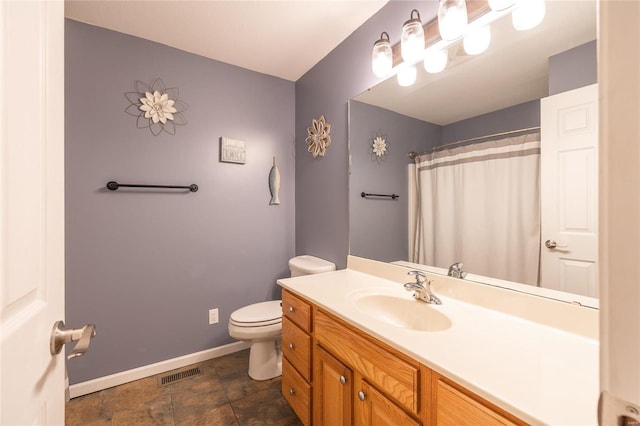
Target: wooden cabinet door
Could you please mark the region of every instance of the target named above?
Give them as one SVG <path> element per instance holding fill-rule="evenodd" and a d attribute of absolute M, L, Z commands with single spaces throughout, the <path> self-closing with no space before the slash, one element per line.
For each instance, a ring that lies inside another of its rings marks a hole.
<path fill-rule="evenodd" d="M 322 348 L 316 346 L 314 356 L 313 395 L 313 415 L 314 425 L 319 426 L 324 425 L 329 426 L 352 425 L 352 417 L 353 375 L 352 371 Z"/>
<path fill-rule="evenodd" d="M 419 426 L 420 424 L 394 403 L 368 383 L 360 379 L 355 394 L 354 425 L 359 426 Z"/>
<path fill-rule="evenodd" d="M 439 426 L 475 426 L 479 425 L 494 426 L 505 426 L 526 425 L 521 420 L 483 400 L 476 395 L 448 380 L 442 376 L 435 374 L 432 390 L 432 424 Z"/>

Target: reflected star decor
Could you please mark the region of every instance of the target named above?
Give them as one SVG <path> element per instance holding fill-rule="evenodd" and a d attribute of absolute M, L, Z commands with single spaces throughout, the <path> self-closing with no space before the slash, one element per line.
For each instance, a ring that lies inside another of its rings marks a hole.
<path fill-rule="evenodd" d="M 327 147 L 331 144 L 330 129 L 330 124 L 326 122 L 324 115 L 322 115 L 318 120 L 314 119 L 312 121 L 312 125 L 307 129 L 308 133 L 306 140 L 308 147 L 308 152 L 310 152 L 314 158 L 320 157 L 324 157 Z"/>
<path fill-rule="evenodd" d="M 380 134 L 376 134 L 373 138 L 372 142 L 370 144 L 370 152 L 373 160 L 376 160 L 379 164 L 389 152 L 389 144 L 386 140 L 386 137 Z"/>
<path fill-rule="evenodd" d="M 178 99 L 179 93 L 178 88 L 166 88 L 161 79 L 158 78 L 150 85 L 138 80 L 134 83 L 135 92 L 125 92 L 125 96 L 131 104 L 126 108 L 125 112 L 138 118 L 136 123 L 138 128 L 149 128 L 152 134 L 157 137 L 163 131 L 174 136 L 176 130 L 175 126 L 188 123 L 182 114 L 190 105 Z"/>
<path fill-rule="evenodd" d="M 385 155 L 386 149 L 386 143 L 385 139 L 379 136 L 373 140 L 372 148 L 375 155 L 379 157 Z"/>

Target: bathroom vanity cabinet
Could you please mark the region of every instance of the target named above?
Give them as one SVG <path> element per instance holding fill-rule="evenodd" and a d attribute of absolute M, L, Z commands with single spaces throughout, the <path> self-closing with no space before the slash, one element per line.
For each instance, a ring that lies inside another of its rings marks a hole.
<path fill-rule="evenodd" d="M 305 425 L 477 425 L 524 425 L 522 421 L 413 359 L 284 288 L 283 293 L 283 363 L 282 392 L 294 411 Z"/>

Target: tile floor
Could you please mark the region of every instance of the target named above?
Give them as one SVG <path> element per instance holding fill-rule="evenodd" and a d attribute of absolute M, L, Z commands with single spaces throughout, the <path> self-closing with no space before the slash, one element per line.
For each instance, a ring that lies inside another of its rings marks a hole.
<path fill-rule="evenodd" d="M 248 350 L 239 352 L 169 372 L 132 382 L 91 394 L 72 399 L 66 406 L 66 425 L 190 425 L 233 426 L 256 425 L 285 426 L 302 425 L 281 394 L 281 378 L 258 382 L 252 380 L 247 376 L 248 362 Z M 160 386 L 157 378 L 198 366 L 203 373 Z"/>

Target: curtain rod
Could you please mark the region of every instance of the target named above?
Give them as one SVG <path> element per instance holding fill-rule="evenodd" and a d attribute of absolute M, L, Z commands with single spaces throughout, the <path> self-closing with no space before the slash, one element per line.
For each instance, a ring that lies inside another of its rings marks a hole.
<path fill-rule="evenodd" d="M 415 159 L 416 156 L 433 152 L 437 150 L 450 147 L 456 145 L 474 141 L 488 138 L 508 135 L 518 133 L 527 132 L 535 130 L 540 130 L 540 126 L 532 127 L 503 132 L 482 136 L 471 138 L 466 139 L 437 146 L 433 147 L 430 151 L 419 153 L 412 151 L 407 154 L 411 159 Z"/>

